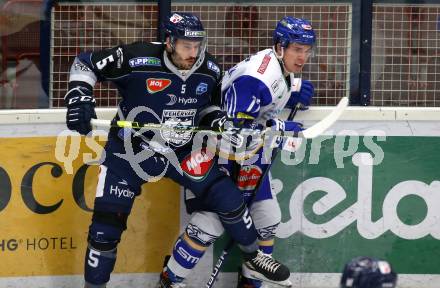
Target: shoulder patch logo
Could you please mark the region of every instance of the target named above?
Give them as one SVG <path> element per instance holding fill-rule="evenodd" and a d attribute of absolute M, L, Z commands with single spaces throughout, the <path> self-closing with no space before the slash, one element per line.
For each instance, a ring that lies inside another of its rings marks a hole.
<path fill-rule="evenodd" d="M 202 82 L 197 86 L 196 91 L 196 95 L 202 95 L 202 94 L 207 92 L 208 88 L 208 84 L 203 82 Z"/>
<path fill-rule="evenodd" d="M 171 80 L 162 78 L 150 78 L 146 80 L 147 84 L 147 89 L 150 94 L 151 94 L 162 91 L 163 90 L 167 88 L 172 82 Z"/>
<path fill-rule="evenodd" d="M 220 75 L 220 68 L 215 63 L 211 61 L 207 61 L 207 65 L 208 69 L 212 70 L 213 71 L 218 75 Z"/>
<path fill-rule="evenodd" d="M 271 59 L 271 57 L 270 56 L 266 54 L 263 59 L 262 62 L 259 67 L 257 71 L 258 73 L 263 74 L 266 70 Z"/>

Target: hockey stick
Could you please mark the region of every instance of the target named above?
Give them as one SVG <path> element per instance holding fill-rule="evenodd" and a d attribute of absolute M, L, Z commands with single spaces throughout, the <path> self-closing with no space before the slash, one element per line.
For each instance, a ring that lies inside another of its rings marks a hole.
<path fill-rule="evenodd" d="M 173 126 L 154 123 L 143 123 L 128 121 L 120 121 L 112 122 L 111 120 L 91 119 L 91 125 L 99 127 L 105 127 L 130 128 L 139 129 L 144 128 L 162 130 L 191 131 L 207 131 L 215 133 L 221 133 L 221 131 L 215 130 L 210 127 L 189 126 L 171 127 Z M 324 118 L 312 126 L 300 132 L 296 135 L 288 132 L 283 133 L 287 136 L 292 136 L 310 139 L 314 138 L 322 134 L 337 121 L 347 106 L 349 101 L 347 97 L 343 97 L 329 115 Z M 261 131 L 260 135 L 263 136 L 268 132 L 272 130 L 266 129 Z M 245 128 L 242 132 L 246 132 Z"/>
<path fill-rule="evenodd" d="M 183 132 L 209 132 L 215 134 L 220 134 L 224 132 L 219 130 L 218 128 L 215 129 L 209 126 L 172 125 L 161 124 L 157 123 L 144 123 L 133 121 L 120 120 L 116 121 L 97 119 L 92 118 L 91 121 L 92 126 L 98 127 L 113 128 L 111 127 L 120 128 L 142 129 L 142 128 L 154 130 L 170 131 Z M 260 130 L 256 129 L 251 129 L 241 128 L 242 134 L 257 133 L 262 136 L 271 129 Z"/>
<path fill-rule="evenodd" d="M 304 130 L 300 132 L 298 136 L 303 138 L 310 139 L 317 137 L 323 133 L 337 121 L 342 114 L 345 109 L 348 105 L 348 97 L 343 97 L 338 104 L 333 110 L 332 112 L 317 123 L 309 128 Z M 225 262 L 235 243 L 234 239 L 229 239 L 215 265 L 208 281 L 204 288 L 212 288 L 217 278 L 219 273 Z M 268 174 L 270 169 L 268 167 L 260 178 L 254 193 L 248 203 L 252 203 L 255 196 L 257 192 L 260 187 L 263 180 Z M 291 111 L 288 116 L 287 121 L 292 121 L 300 107 L 301 106 L 296 105 Z M 274 161 L 278 154 L 279 148 L 276 148 L 272 155 L 271 164 Z"/>
<path fill-rule="evenodd" d="M 129 128 L 133 130 L 143 129 L 163 131 L 188 132 L 194 133 L 199 132 L 203 132 L 214 135 L 222 135 L 222 140 L 225 136 L 221 134 L 225 132 L 206 126 L 180 126 L 174 125 L 174 126 L 155 123 L 143 123 L 123 120 L 117 121 L 95 119 L 91 119 L 91 123 L 93 127 L 118 128 Z M 207 149 L 211 152 L 218 155 L 219 157 L 236 161 L 243 161 L 252 157 L 260 150 L 263 145 L 263 141 L 251 151 L 238 151 L 231 153 L 223 153 L 218 147 L 214 146 L 211 147 L 208 145 Z M 261 130 L 255 129 L 251 129 L 241 128 L 239 136 L 243 142 L 246 136 L 253 135 L 264 139 L 264 135 L 272 130 L 268 129 Z M 228 139 L 227 143 L 234 139 Z M 139 136 L 141 133 L 134 133 Z"/>
<path fill-rule="evenodd" d="M 343 97 L 331 113 L 314 125 L 298 133 L 273 131 L 269 128 L 262 130 L 242 129 L 242 133 L 250 135 L 258 132 L 259 137 L 264 138 L 265 134 L 271 133 L 275 134 L 279 132 L 281 136 L 292 137 L 298 137 L 308 139 L 314 138 L 322 134 L 332 125 L 336 122 L 348 105 L 348 97 Z M 94 126 L 103 127 L 129 128 L 136 129 L 148 128 L 147 129 L 167 131 L 165 130 L 170 130 L 178 132 L 200 132 L 204 131 L 215 134 L 220 134 L 223 132 L 211 128 L 213 127 L 193 126 L 173 126 L 154 123 L 143 123 L 128 121 L 115 121 L 96 119 L 92 119 L 90 123 Z M 220 151 L 210 151 L 217 154 L 223 158 L 236 161 L 243 161 L 253 157 L 264 145 L 263 141 L 251 151 L 242 151 L 241 153 L 225 154 Z M 296 108 L 291 110 L 290 114 L 295 114 L 298 109 Z M 289 115 L 288 119 L 292 118 Z"/>
<path fill-rule="evenodd" d="M 347 97 L 342 97 L 337 106 L 333 109 L 331 113 L 318 122 L 312 126 L 300 132 L 299 135 L 300 137 L 308 139 L 312 139 L 322 134 L 334 124 L 340 117 L 348 105 L 349 101 Z"/>
<path fill-rule="evenodd" d="M 155 123 L 142 123 L 134 121 L 128 121 L 122 120 L 116 121 L 97 119 L 91 119 L 91 123 L 93 126 L 102 127 L 130 128 L 137 129 L 141 129 L 143 128 L 157 130 L 164 130 L 187 131 L 204 131 L 221 132 L 210 127 L 188 126 L 174 126 Z"/>

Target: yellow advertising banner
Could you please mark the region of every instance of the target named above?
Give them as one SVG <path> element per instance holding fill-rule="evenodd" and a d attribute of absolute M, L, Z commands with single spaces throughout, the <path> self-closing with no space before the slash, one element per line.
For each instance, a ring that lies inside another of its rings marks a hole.
<path fill-rule="evenodd" d="M 1 229 L 0 240 L 0 277 L 11 276 L 61 275 L 82 274 L 88 227 L 91 220 L 93 203 L 97 181 L 98 166 L 85 164 L 90 162 L 83 160 L 98 159 L 103 142 L 97 138 L 91 139 L 76 137 L 78 149 L 70 168 L 56 159 L 56 149 L 57 137 L 32 137 L 30 138 L 0 138 L 1 147 L 0 156 L 0 225 Z M 162 267 L 163 257 L 170 251 L 179 231 L 180 200 L 179 193 L 179 186 L 170 180 L 163 180 L 144 185 L 140 196 L 136 199 L 133 210 L 128 221 L 128 228 L 123 235 L 118 250 L 118 256 L 115 271 L 127 273 L 136 272 L 159 272 Z M 63 140 L 70 147 L 74 138 L 68 137 Z"/>

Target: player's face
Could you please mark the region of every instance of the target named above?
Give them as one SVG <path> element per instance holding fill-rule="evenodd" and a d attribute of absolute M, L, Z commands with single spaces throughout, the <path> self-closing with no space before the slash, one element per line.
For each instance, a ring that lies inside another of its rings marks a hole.
<path fill-rule="evenodd" d="M 288 47 L 284 49 L 283 61 L 286 69 L 292 73 L 298 73 L 302 71 L 304 65 L 308 60 L 312 52 L 312 46 L 296 43 L 290 43 Z"/>
<path fill-rule="evenodd" d="M 188 70 L 192 68 L 192 67 L 196 61 L 200 51 L 202 42 L 196 41 L 192 41 L 181 39 L 177 39 L 175 45 L 175 53 L 172 54 L 173 61 L 176 66 L 180 69 Z"/>

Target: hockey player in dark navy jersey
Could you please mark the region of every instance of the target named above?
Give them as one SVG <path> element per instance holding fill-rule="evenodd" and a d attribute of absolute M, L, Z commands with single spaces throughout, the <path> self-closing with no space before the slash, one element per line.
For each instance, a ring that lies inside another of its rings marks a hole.
<path fill-rule="evenodd" d="M 111 81 L 117 88 L 122 99 L 114 120 L 125 120 L 161 124 L 163 129 L 158 130 L 115 128 L 110 130 L 102 164 L 100 169 L 93 214 L 88 236 L 88 245 L 85 257 L 85 287 L 106 287 L 116 261 L 117 249 L 135 198 L 139 195 L 142 183 L 154 181 L 163 176 L 169 178 L 191 190 L 198 197 L 203 197 L 208 209 L 216 213 L 225 229 L 238 244 L 249 267 L 255 270 L 261 278 L 275 283 L 289 278 L 290 273 L 287 267 L 258 250 L 257 232 L 245 204 L 241 193 L 224 171 L 220 169 L 215 158 L 202 148 L 192 149 L 193 132 L 176 128 L 196 125 L 224 129 L 224 133 L 237 133 L 233 128 L 224 128 L 225 113 L 217 106 L 213 105 L 212 101 L 220 91 L 221 71 L 214 57 L 205 51 L 206 45 L 205 32 L 199 18 L 188 13 L 173 13 L 166 23 L 167 38 L 165 44 L 135 43 L 89 53 L 82 53 L 76 57 L 71 68 L 68 91 L 65 97 L 67 109 L 66 119 L 68 128 L 87 135 L 91 130 L 91 119 L 96 118 L 93 91 L 96 82 Z M 182 279 L 170 269 L 165 269 L 161 274 L 159 287 L 183 287 Z M 202 255 L 183 238 L 176 243 L 179 249 L 188 255 L 187 259 L 198 260 Z M 208 239 L 199 239 L 197 233 L 184 234 L 200 245 L 207 245 Z M 117 194 L 115 189 L 126 192 Z"/>
<path fill-rule="evenodd" d="M 222 98 L 223 108 L 228 114 L 229 119 L 242 123 L 242 126 L 253 125 L 270 126 L 276 130 L 293 131 L 297 132 L 303 130 L 299 122 L 278 120 L 280 113 L 285 106 L 294 107 L 300 103 L 302 109 L 310 105 L 314 90 L 313 84 L 309 81 L 296 78 L 294 74 L 299 75 L 312 52 L 316 40 L 316 36 L 310 22 L 304 19 L 285 16 L 277 24 L 273 32 L 273 47 L 261 51 L 247 58 L 230 69 L 222 78 Z M 238 187 L 242 192 L 251 214 L 259 237 L 260 250 L 266 254 L 273 254 L 276 233 L 281 220 L 281 210 L 276 197 L 272 191 L 271 176 L 270 171 L 263 172 L 270 168 L 270 163 L 265 162 L 265 149 L 259 149 L 258 156 L 255 161 L 246 161 L 229 162 L 224 166 L 235 179 Z M 191 217 L 186 229 L 188 235 L 197 232 L 199 238 L 208 237 L 211 244 L 222 235 L 224 230 L 217 214 L 199 208 Z M 191 275 L 196 263 L 189 264 L 182 260 L 186 255 L 178 255 L 176 247 L 167 265 L 181 277 Z M 255 279 L 254 272 L 245 263 L 242 265 L 237 288 L 260 288 L 267 287 L 262 281 Z M 205 251 L 209 246 L 192 243 L 194 247 L 200 251 Z M 195 201 L 200 201 L 200 197 L 187 200 L 187 207 L 193 206 Z M 256 151 L 250 144 L 247 151 L 249 156 Z M 291 281 L 287 280 L 276 284 L 287 286 L 291 285 Z M 293 138 L 284 140 L 285 147 Z M 190 191 L 186 190 L 186 195 L 191 195 Z"/>

